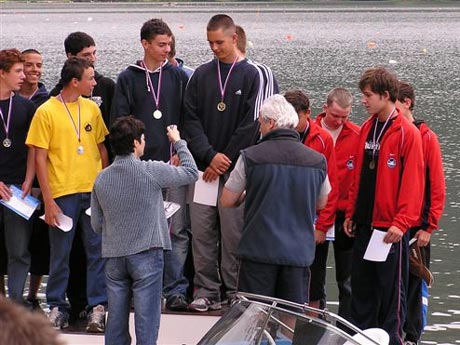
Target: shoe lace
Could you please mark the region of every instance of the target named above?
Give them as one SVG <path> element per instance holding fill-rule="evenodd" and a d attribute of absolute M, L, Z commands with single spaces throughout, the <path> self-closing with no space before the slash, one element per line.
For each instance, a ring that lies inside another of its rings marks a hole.
<path fill-rule="evenodd" d="M 194 304 L 197 305 L 201 305 L 208 306 L 212 303 L 206 298 L 198 298 L 195 302 Z"/>
<path fill-rule="evenodd" d="M 96 306 L 98 307 L 94 307 L 90 317 L 90 322 L 93 323 L 102 324 L 105 316 L 105 308 L 102 306 Z"/>
<path fill-rule="evenodd" d="M 49 318 L 51 322 L 55 322 L 62 317 L 62 314 L 57 307 L 53 307 L 49 315 Z"/>

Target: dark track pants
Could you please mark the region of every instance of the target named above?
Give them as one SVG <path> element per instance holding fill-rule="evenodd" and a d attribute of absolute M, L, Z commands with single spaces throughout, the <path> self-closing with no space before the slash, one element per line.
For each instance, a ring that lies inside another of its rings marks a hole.
<path fill-rule="evenodd" d="M 347 236 L 343 231 L 344 213 L 337 211 L 335 223 L 335 240 L 333 241 L 335 264 L 335 276 L 339 292 L 339 304 L 338 315 L 350 321 L 351 297 L 351 285 L 352 255 L 353 247 L 353 239 Z M 329 240 L 324 243 L 316 246 L 314 263 L 310 266 L 311 273 L 310 292 L 310 301 L 320 301 L 320 308 L 326 308 L 326 291 L 325 287 L 326 281 L 326 268 L 329 246 Z"/>
<path fill-rule="evenodd" d="M 408 271 L 407 246 L 408 241 L 406 236 L 399 242 L 392 245 L 390 252 L 385 262 L 373 262 L 362 259 L 367 248 L 372 232 L 371 227 L 358 225 L 356 231 L 353 253 L 352 288 L 352 301 L 351 314 L 352 322 L 360 328 L 365 329 L 375 327 L 380 327 L 387 331 L 390 336 L 390 345 L 398 345 L 403 344 L 402 337 L 402 330 L 406 315 L 405 283 Z"/>

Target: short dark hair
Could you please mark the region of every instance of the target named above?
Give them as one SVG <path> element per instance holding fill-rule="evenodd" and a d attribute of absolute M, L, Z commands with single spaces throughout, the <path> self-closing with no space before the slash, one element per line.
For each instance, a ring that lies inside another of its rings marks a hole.
<path fill-rule="evenodd" d="M 410 99 L 411 101 L 411 106 L 408 108 L 412 111 L 415 105 L 415 94 L 414 90 L 412 86 L 406 82 L 400 81 L 399 86 L 398 99 L 402 104 L 405 100 L 406 99 Z"/>
<path fill-rule="evenodd" d="M 131 115 L 118 118 L 112 125 L 110 129 L 110 133 L 109 138 L 111 147 L 114 155 L 128 155 L 134 152 L 134 140 L 141 141 L 142 134 L 146 133 L 145 132 L 145 126 L 143 122 Z"/>
<path fill-rule="evenodd" d="M 234 33 L 236 29 L 235 24 L 233 20 L 230 16 L 223 14 L 217 14 L 212 17 L 209 21 L 207 25 L 207 31 L 216 31 L 220 29 L 222 29 L 225 31 L 231 31 L 231 33 Z"/>
<path fill-rule="evenodd" d="M 41 55 L 41 53 L 37 50 L 32 48 L 28 48 L 30 49 L 27 49 L 23 51 L 22 52 L 23 55 L 28 54 L 36 54 Z"/>
<path fill-rule="evenodd" d="M 149 41 L 153 39 L 158 35 L 163 35 L 172 36 L 173 34 L 171 30 L 167 24 L 161 19 L 154 18 L 145 22 L 142 27 L 140 32 L 140 36 L 141 40 L 145 40 Z"/>
<path fill-rule="evenodd" d="M 78 80 L 81 80 L 83 75 L 84 71 L 89 68 L 93 68 L 91 64 L 86 60 L 81 58 L 75 57 L 71 57 L 66 60 L 63 67 L 61 71 L 61 81 L 63 86 L 67 86 L 71 82 L 74 77 Z"/>
<path fill-rule="evenodd" d="M 6 72 L 9 72 L 12 66 L 16 63 L 23 63 L 24 59 L 20 51 L 14 48 L 10 49 L 0 50 L 0 70 L 2 70 Z"/>
<path fill-rule="evenodd" d="M 361 77 L 359 83 L 359 87 L 362 92 L 366 87 L 370 88 L 372 92 L 376 93 L 382 96 L 387 92 L 389 93 L 390 100 L 395 103 L 398 95 L 399 82 L 395 74 L 383 67 L 374 67 L 366 70 Z"/>
<path fill-rule="evenodd" d="M 69 34 L 65 40 L 64 45 L 66 54 L 70 54 L 75 56 L 85 48 L 92 46 L 96 46 L 94 39 L 89 35 L 83 32 L 74 32 Z"/>
<path fill-rule="evenodd" d="M 239 25 L 236 25 L 235 27 L 235 31 L 237 35 L 237 41 L 236 43 L 238 50 L 244 54 L 246 54 L 247 41 L 247 37 L 245 32 L 243 28 Z"/>
<path fill-rule="evenodd" d="M 299 90 L 290 90 L 285 93 L 284 96 L 288 102 L 292 104 L 292 105 L 298 114 L 301 110 L 303 112 L 307 112 L 310 108 L 310 101 L 308 97 L 303 91 Z"/>

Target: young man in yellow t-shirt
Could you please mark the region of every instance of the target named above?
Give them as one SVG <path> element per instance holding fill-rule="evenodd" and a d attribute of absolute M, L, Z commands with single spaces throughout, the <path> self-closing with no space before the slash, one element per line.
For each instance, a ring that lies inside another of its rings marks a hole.
<path fill-rule="evenodd" d="M 69 257 L 77 223 L 80 225 L 87 258 L 87 289 L 88 303 L 91 308 L 88 320 L 87 332 L 103 332 L 105 309 L 107 302 L 104 273 L 104 262 L 101 258 L 101 237 L 92 231 L 89 218 L 84 211 L 90 207 L 90 195 L 97 173 L 108 164 L 107 150 L 104 145 L 104 139 L 108 133 L 97 104 L 80 96 L 90 94 L 96 84 L 93 67 L 85 60 L 77 58 L 70 58 L 65 63 L 61 73 L 63 88 L 58 96 L 52 97 L 37 110 L 28 133 L 26 144 L 36 148 L 36 168 L 45 206 L 45 222 L 50 225 L 50 269 L 47 290 L 47 301 L 51 311 L 49 317 L 53 326 L 58 329 L 68 327 L 69 305 L 65 298 L 69 275 Z M 72 230 L 65 232 L 59 229 L 60 213 L 73 219 Z"/>

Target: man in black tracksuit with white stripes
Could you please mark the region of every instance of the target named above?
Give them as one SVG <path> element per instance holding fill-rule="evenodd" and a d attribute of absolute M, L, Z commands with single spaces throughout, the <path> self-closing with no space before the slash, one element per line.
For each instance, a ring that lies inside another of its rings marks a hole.
<path fill-rule="evenodd" d="M 253 144 L 257 135 L 258 100 L 262 97 L 259 72 L 256 67 L 239 55 L 235 45 L 237 37 L 233 20 L 228 15 L 215 15 L 209 22 L 207 28 L 207 36 L 210 47 L 216 58 L 198 67 L 192 76 L 187 86 L 185 96 L 185 115 L 184 130 L 191 151 L 197 163 L 199 170 L 203 171 L 202 179 L 207 182 L 219 180 L 219 190 L 221 190 L 241 150 Z M 236 209 L 224 209 L 219 206 L 209 206 L 191 202 L 190 207 L 191 214 L 192 242 L 195 272 L 194 285 L 194 300 L 190 305 L 190 309 L 197 311 L 221 309 L 221 276 L 225 286 L 227 298 L 232 300 L 236 291 L 237 271 L 236 249 L 241 235 L 243 220 L 243 206 Z M 218 264 L 219 254 L 217 244 L 220 238 L 221 259 L 220 272 Z"/>

